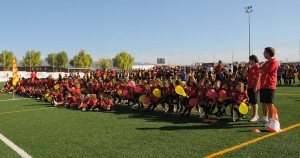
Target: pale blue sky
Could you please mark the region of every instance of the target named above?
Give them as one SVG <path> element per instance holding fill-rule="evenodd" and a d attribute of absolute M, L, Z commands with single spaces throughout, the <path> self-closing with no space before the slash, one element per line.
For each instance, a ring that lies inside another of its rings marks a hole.
<path fill-rule="evenodd" d="M 132 54 L 138 62 L 147 62 L 156 63 L 156 57 L 165 57 L 168 64 L 190 64 L 195 61 L 210 62 L 214 61 L 214 51 L 216 60 L 220 59 L 231 63 L 231 53 L 233 52 L 234 60 L 248 60 L 248 17 L 243 8 L 248 5 L 253 5 L 251 16 L 253 53 L 257 55 L 260 60 L 264 60 L 262 54 L 263 49 L 268 46 L 275 46 L 277 52 L 276 57 L 280 60 L 299 61 L 300 17 L 300 0 L 290 0 L 286 1 L 278 0 L 50 0 L 0 0 L 0 48 L 14 51 L 18 59 L 22 58 L 28 49 L 41 50 L 43 58 L 53 51 L 66 51 L 70 58 L 82 48 L 93 56 L 94 60 L 103 57 L 113 57 L 122 50 Z"/>

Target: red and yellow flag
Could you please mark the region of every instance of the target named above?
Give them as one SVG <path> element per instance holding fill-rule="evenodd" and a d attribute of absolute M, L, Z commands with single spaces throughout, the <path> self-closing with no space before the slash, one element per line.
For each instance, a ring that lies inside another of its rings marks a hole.
<path fill-rule="evenodd" d="M 18 71 L 17 67 L 16 60 L 17 59 L 13 58 L 12 67 L 12 73 L 13 71 L 12 79 L 12 83 L 15 87 L 16 84 L 19 80 Z"/>

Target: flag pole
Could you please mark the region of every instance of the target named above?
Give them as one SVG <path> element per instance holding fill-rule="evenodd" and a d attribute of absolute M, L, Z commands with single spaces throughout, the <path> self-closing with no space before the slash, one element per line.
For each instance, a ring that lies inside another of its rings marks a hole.
<path fill-rule="evenodd" d="M 13 93 L 12 91 L 13 97 L 13 101 L 15 98 L 14 91 L 14 87 L 15 87 L 13 84 Z"/>
<path fill-rule="evenodd" d="M 14 88 L 19 80 L 18 71 L 16 63 L 16 58 L 13 58 L 12 65 L 12 78 L 13 92 L 12 91 L 13 95 L 13 99 L 15 99 L 14 92 Z"/>

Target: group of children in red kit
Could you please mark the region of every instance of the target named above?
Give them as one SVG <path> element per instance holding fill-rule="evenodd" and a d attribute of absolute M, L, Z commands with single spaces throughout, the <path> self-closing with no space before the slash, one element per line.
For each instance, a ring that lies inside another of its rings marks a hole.
<path fill-rule="evenodd" d="M 244 83 L 232 81 L 218 81 L 213 82 L 207 79 L 202 79 L 197 82 L 192 76 L 186 81 L 174 80 L 170 79 L 162 81 L 157 78 L 153 80 L 140 80 L 138 84 L 132 85 L 133 80 L 125 81 L 116 78 L 112 80 L 107 79 L 103 81 L 101 80 L 86 80 L 78 78 L 72 79 L 63 79 L 59 81 L 52 78 L 42 79 L 21 79 L 14 88 L 14 92 L 25 96 L 34 97 L 50 102 L 55 106 L 63 106 L 84 111 L 111 111 L 115 110 L 115 104 L 126 104 L 130 108 L 144 109 L 146 105 L 146 111 L 153 112 L 159 105 L 167 113 L 179 113 L 185 117 L 190 117 L 191 110 L 195 108 L 201 117 L 210 118 L 214 115 L 218 118 L 226 116 L 226 107 L 230 107 L 231 117 L 238 116 L 238 119 L 242 119 L 243 115 L 239 112 L 238 107 L 242 101 L 248 105 L 249 99 L 244 89 Z M 181 86 L 187 95 L 184 96 L 177 94 L 175 90 L 177 86 Z M 11 81 L 8 81 L 2 91 L 11 91 Z M 207 95 L 208 91 L 212 89 L 218 94 L 213 98 Z M 221 99 L 217 96 L 221 90 L 226 92 L 226 97 Z M 190 99 L 198 99 L 197 105 L 190 105 Z M 159 97 L 153 94 L 154 90 L 159 90 L 161 94 Z M 142 95 L 145 95 L 144 99 L 140 100 Z"/>

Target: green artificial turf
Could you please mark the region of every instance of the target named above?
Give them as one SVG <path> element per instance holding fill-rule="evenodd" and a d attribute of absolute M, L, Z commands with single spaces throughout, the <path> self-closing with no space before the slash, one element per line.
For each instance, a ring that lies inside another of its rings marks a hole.
<path fill-rule="evenodd" d="M 3 158 L 17 158 L 19 157 L 17 153 L 16 153 L 12 150 L 5 144 L 1 141 L 0 142 L 0 157 Z"/>
<path fill-rule="evenodd" d="M 166 114 L 158 109 L 152 113 L 133 109 L 129 109 L 123 105 L 117 105 L 115 112 L 84 112 L 57 107 L 53 108 L 47 103 L 33 99 L 25 99 L 27 100 L 7 101 L 0 102 L 0 131 L 4 135 L 27 152 L 34 157 L 126 157 L 202 157 L 213 153 L 267 134 L 266 128 L 256 123 L 251 123 L 246 120 L 236 122 L 232 122 L 230 118 L 223 118 L 214 124 L 203 123 L 197 115 L 193 115 L 192 118 L 182 118 L 177 114 Z M 296 157 L 299 152 L 300 139 L 299 138 L 300 129 L 299 127 L 271 137 L 250 145 L 222 155 L 222 157 Z M 278 87 L 276 93 L 280 94 L 275 97 L 275 105 L 278 109 L 279 118 L 282 128 L 299 123 L 300 112 L 299 108 L 300 98 L 300 87 Z M 14 152 L 3 144 L 0 143 L 0 157 L 11 157 L 15 156 Z M 0 93 L 0 100 L 11 98 L 10 94 Z M 28 109 L 41 109 L 33 111 L 26 111 L 15 113 L 1 113 L 17 111 Z M 255 128 L 259 129 L 263 132 L 255 134 L 250 131 Z M 261 106 L 259 108 L 261 117 Z"/>

